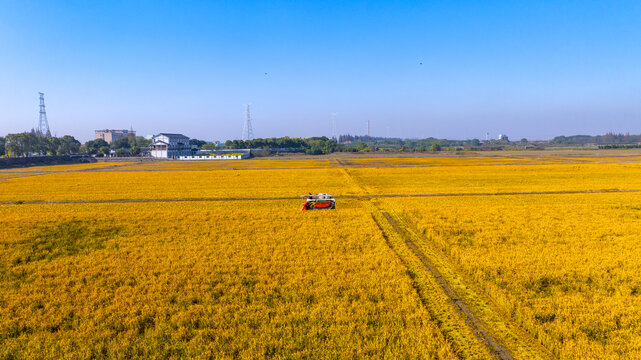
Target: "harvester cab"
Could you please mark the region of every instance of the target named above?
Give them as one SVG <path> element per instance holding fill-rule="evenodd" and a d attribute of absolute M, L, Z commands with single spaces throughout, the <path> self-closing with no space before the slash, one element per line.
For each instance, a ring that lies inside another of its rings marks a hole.
<path fill-rule="evenodd" d="M 324 209 L 335 209 L 335 200 L 333 196 L 325 193 L 321 193 L 314 195 L 310 194 L 301 196 L 304 200 L 301 211 L 309 210 Z"/>

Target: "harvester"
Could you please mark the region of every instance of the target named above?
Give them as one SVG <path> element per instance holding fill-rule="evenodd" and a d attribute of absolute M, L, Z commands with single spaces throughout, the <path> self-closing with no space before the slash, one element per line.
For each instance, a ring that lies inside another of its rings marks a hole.
<path fill-rule="evenodd" d="M 310 194 L 301 196 L 304 200 L 301 211 L 309 210 L 324 209 L 335 209 L 335 200 L 333 196 L 325 193 L 321 193 L 314 195 Z"/>

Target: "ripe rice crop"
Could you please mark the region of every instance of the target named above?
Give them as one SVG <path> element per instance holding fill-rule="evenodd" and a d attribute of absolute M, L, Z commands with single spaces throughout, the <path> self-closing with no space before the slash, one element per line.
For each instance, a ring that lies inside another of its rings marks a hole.
<path fill-rule="evenodd" d="M 314 358 L 490 358 L 498 353 L 516 358 L 612 359 L 641 357 L 641 280 L 637 239 L 641 229 L 641 155 L 609 152 L 597 156 L 590 153 L 551 153 L 409 157 L 346 156 L 228 161 L 161 161 L 68 165 L 0 171 L 0 358 L 99 358 L 152 357 L 255 358 L 259 357 Z M 337 196 L 337 210 L 300 212 L 299 195 L 324 191 Z"/>
<path fill-rule="evenodd" d="M 402 264 L 391 252 L 369 216 L 356 201 L 343 203 L 341 211 L 300 213 L 297 201 L 271 201 L 262 203 L 83 204 L 14 206 L 4 209 L 0 225 L 0 255 L 2 262 L 0 281 L 0 357 L 54 358 L 199 356 L 253 358 L 267 356 L 319 357 L 323 358 L 386 356 L 420 357 L 423 353 L 453 359 L 454 354 L 416 294 Z"/>
<path fill-rule="evenodd" d="M 440 198 L 426 202 L 415 199 L 385 199 L 381 207 L 397 210 L 412 221 L 422 240 L 419 246 L 439 249 L 468 280 L 495 300 L 502 309 L 538 338 L 540 342 L 561 358 L 586 359 L 617 358 L 624 354 L 632 358 L 641 357 L 641 324 L 637 321 L 641 316 L 641 276 L 638 272 L 641 249 L 638 245 L 638 235 L 641 231 L 641 194 L 589 194 Z"/>

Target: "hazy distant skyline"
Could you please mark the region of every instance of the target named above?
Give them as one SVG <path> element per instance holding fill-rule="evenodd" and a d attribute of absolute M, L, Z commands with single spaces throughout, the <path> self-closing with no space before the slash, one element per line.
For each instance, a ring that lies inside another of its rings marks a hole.
<path fill-rule="evenodd" d="M 51 129 L 57 135 L 69 134 L 86 142 L 97 128 L 134 128 L 140 136 L 161 132 L 181 132 L 190 137 L 221 141 L 241 136 L 245 103 L 252 103 L 254 134 L 258 137 L 332 135 L 331 113 L 336 113 L 338 133 L 364 135 L 369 118 L 372 136 L 462 138 L 483 138 L 487 131 L 494 139 L 500 132 L 512 138 L 546 139 L 558 135 L 641 132 L 641 3 L 637 1 L 481 1 L 394 1 L 306 2 L 284 1 L 175 2 L 135 1 L 84 2 L 68 1 L 0 1 L 0 135 L 28 130 L 38 125 L 38 92 L 44 92 Z"/>

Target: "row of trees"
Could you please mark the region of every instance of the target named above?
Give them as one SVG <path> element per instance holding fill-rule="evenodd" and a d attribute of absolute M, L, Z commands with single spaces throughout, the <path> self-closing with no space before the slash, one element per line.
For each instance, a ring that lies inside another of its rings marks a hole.
<path fill-rule="evenodd" d="M 280 138 L 260 138 L 249 140 L 227 140 L 225 143 L 225 148 L 230 149 L 242 149 L 275 148 L 300 149 L 304 149 L 308 147 L 307 139 L 299 138 L 282 137 Z"/>
<path fill-rule="evenodd" d="M 419 151 L 438 151 L 442 148 L 466 148 L 479 147 L 490 144 L 495 145 L 508 144 L 507 136 L 502 140 L 494 140 L 482 142 L 478 139 L 458 140 L 440 139 L 432 137 L 421 139 L 406 139 L 394 138 L 376 137 L 352 135 L 346 135 L 340 135 L 338 139 L 339 144 L 355 146 L 359 150 L 364 146 L 369 149 L 375 148 L 386 149 L 411 149 Z"/>
<path fill-rule="evenodd" d="M 141 154 L 141 148 L 150 146 L 151 141 L 142 137 L 131 134 L 125 137 L 120 138 L 114 141 L 110 144 L 101 139 L 87 141 L 84 145 L 82 144 L 72 136 L 66 135 L 62 137 L 46 136 L 41 136 L 33 132 L 28 132 L 13 134 L 9 134 L 5 137 L 0 137 L 0 156 L 10 155 L 15 156 L 46 155 L 59 155 L 82 154 L 105 156 L 110 154 L 111 150 L 115 150 L 116 156 L 122 156 L 131 155 L 135 156 Z"/>
<path fill-rule="evenodd" d="M 325 154 L 334 152 L 388 150 L 437 151 L 444 149 L 466 149 L 502 148 L 509 146 L 535 145 L 539 146 L 563 144 L 568 145 L 598 144 L 602 148 L 610 148 L 631 147 L 622 144 L 641 144 L 641 135 L 608 133 L 604 135 L 592 136 L 585 135 L 559 136 L 550 141 L 530 142 L 524 138 L 517 142 L 510 142 L 506 137 L 501 140 L 481 141 L 477 139 L 463 140 L 453 140 L 432 138 L 420 139 L 407 139 L 344 135 L 340 135 L 338 139 L 331 139 L 327 137 L 293 138 L 287 137 L 244 140 L 227 140 L 223 147 L 227 149 L 285 149 L 302 152 L 312 155 Z M 150 146 L 151 140 L 131 134 L 116 140 L 110 144 L 101 139 L 87 141 L 84 146 L 72 136 L 66 135 L 62 137 L 42 136 L 32 131 L 18 134 L 9 134 L 5 137 L 0 137 L 0 156 L 9 155 L 13 156 L 46 155 L 64 155 L 81 153 L 91 155 L 108 156 L 114 149 L 116 156 L 136 156 L 141 153 L 141 149 Z M 218 150 L 220 145 L 196 139 L 190 139 L 190 146 L 201 149 Z"/>
<path fill-rule="evenodd" d="M 335 140 L 324 137 L 296 138 L 291 138 L 287 137 L 275 138 L 244 140 L 228 140 L 225 144 L 225 149 L 287 149 L 291 151 L 298 151 L 313 155 L 326 154 L 338 151 L 347 151 L 346 147 L 337 143 Z"/>
<path fill-rule="evenodd" d="M 32 132 L 24 132 L 26 133 L 8 134 L 2 141 L 2 155 L 9 154 L 13 156 L 29 156 L 30 154 L 47 155 L 66 155 L 78 153 L 82 144 L 72 136 L 66 135 L 62 137 L 45 136 L 40 136 Z"/>
<path fill-rule="evenodd" d="M 151 140 L 140 136 L 135 136 L 132 134 L 128 134 L 128 135 L 117 139 L 110 144 L 102 139 L 98 139 L 87 141 L 80 149 L 81 153 L 92 155 L 109 155 L 111 150 L 115 150 L 116 156 L 124 156 L 129 155 L 136 156 L 140 154 L 143 147 L 147 147 L 151 144 Z"/>
<path fill-rule="evenodd" d="M 336 152 L 372 151 L 381 150 L 390 150 L 439 151 L 443 149 L 458 149 L 478 147 L 486 145 L 498 146 L 510 144 L 506 136 L 503 140 L 494 140 L 487 142 L 482 142 L 478 139 L 464 140 L 452 140 L 432 138 L 420 139 L 405 139 L 346 135 L 340 135 L 338 139 L 325 137 L 295 138 L 286 137 L 278 138 L 261 138 L 249 140 L 227 140 L 223 147 L 227 149 L 285 149 L 292 151 L 304 152 L 311 155 L 326 154 Z M 191 139 L 190 144 L 199 148 L 212 150 L 219 149 L 216 144 L 206 142 L 201 140 Z"/>
<path fill-rule="evenodd" d="M 624 134 L 617 134 L 610 132 L 603 135 L 592 136 L 588 135 L 558 136 L 551 141 L 552 144 L 575 145 L 596 144 L 633 144 L 641 142 L 641 135 L 632 135 L 628 133 Z"/>

